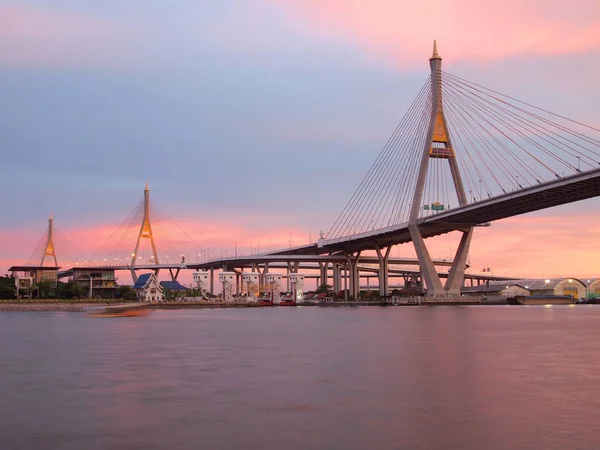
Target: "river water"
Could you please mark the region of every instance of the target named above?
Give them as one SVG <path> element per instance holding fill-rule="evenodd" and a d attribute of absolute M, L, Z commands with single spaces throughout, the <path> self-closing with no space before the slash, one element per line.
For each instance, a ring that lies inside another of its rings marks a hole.
<path fill-rule="evenodd" d="M 496 449 L 600 449 L 600 307 L 579 305 L 546 307 L 492 306 L 457 307 L 259 308 L 248 309 L 155 311 L 143 318 L 96 319 L 77 313 L 0 313 L 0 449 Z"/>

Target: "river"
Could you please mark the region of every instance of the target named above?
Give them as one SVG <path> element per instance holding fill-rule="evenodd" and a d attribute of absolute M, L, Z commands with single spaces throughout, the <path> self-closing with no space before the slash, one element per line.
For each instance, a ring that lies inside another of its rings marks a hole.
<path fill-rule="evenodd" d="M 155 311 L 143 318 L 92 319 L 81 313 L 0 313 L 0 449 L 503 449 L 600 449 L 600 397 L 597 383 L 600 377 L 600 306 L 578 305 L 574 306 L 371 307 L 341 308 L 312 307 Z"/>

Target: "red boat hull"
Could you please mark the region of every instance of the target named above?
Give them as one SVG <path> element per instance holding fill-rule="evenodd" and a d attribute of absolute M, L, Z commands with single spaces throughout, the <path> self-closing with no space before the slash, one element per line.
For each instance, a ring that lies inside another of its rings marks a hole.
<path fill-rule="evenodd" d="M 281 301 L 279 304 L 279 306 L 296 306 L 296 302 L 292 300 L 287 300 L 285 301 Z"/>
<path fill-rule="evenodd" d="M 257 302 L 258 306 L 273 306 L 273 301 L 269 300 L 261 300 Z"/>

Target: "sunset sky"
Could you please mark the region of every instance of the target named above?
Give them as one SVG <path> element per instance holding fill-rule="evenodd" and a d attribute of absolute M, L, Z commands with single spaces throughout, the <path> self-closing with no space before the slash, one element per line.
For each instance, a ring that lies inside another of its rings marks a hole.
<path fill-rule="evenodd" d="M 12 264 L 25 262 L 42 236 L 51 212 L 56 225 L 85 255 L 91 255 L 141 200 L 145 183 L 149 182 L 152 199 L 204 248 L 249 251 L 250 245 L 266 252 L 269 241 L 276 247 L 306 244 L 331 226 L 428 77 L 432 42 L 436 38 L 446 71 L 533 104 L 600 128 L 600 60 L 600 3 L 596 0 L 506 0 L 500 3 L 463 0 L 406 3 L 395 0 L 169 0 L 53 0 L 0 0 L 0 188 L 0 275 Z M 600 277 L 597 245 L 600 240 L 600 200 L 594 199 L 492 223 L 491 227 L 476 230 L 469 255 L 473 272 L 491 267 L 496 274 L 535 277 Z M 457 235 L 427 240 L 433 256 L 445 257 L 456 248 Z M 408 244 L 397 251 L 404 256 L 415 254 Z"/>

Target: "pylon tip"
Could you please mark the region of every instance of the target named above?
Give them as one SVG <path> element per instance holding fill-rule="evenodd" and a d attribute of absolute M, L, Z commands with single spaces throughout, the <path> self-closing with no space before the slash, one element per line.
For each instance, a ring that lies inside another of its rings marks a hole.
<path fill-rule="evenodd" d="M 437 45 L 437 41 L 435 40 L 434 39 L 433 48 L 433 53 L 431 58 L 430 59 L 430 60 L 437 59 L 441 59 L 441 58 L 438 53 Z"/>
<path fill-rule="evenodd" d="M 146 180 L 145 190 L 149 190 L 148 183 Z"/>
<path fill-rule="evenodd" d="M 49 220 L 53 220 L 53 217 L 52 213 L 50 213 L 49 218 Z"/>

